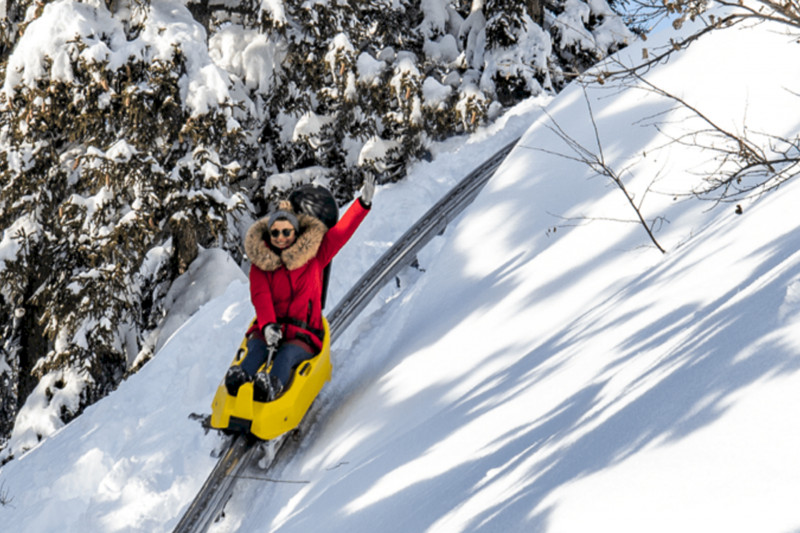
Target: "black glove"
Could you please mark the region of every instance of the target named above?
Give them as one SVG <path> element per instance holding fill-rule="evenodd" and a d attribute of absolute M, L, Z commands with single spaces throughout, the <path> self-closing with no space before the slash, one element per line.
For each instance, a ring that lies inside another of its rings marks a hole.
<path fill-rule="evenodd" d="M 272 347 L 276 347 L 280 342 L 282 338 L 282 334 L 280 326 L 276 323 L 271 323 L 264 326 L 262 332 L 264 336 L 267 346 Z"/>

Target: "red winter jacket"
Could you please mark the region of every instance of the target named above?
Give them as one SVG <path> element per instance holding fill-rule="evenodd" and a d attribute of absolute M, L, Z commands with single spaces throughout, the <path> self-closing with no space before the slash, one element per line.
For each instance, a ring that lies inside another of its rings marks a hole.
<path fill-rule="evenodd" d="M 260 332 L 269 323 L 281 323 L 284 342 L 298 338 L 307 343 L 310 339 L 313 349 L 321 349 L 321 337 L 318 333 L 323 329 L 321 306 L 323 269 L 350 238 L 369 212 L 359 201 L 354 202 L 335 226 L 328 230 L 322 222 L 312 216 L 301 214 L 297 215 L 300 228 L 296 241 L 285 250 L 279 252 L 269 246 L 268 216 L 259 220 L 248 230 L 245 240 L 245 250 L 252 264 L 249 275 L 251 299 L 256 311 L 256 322 L 247 333 Z"/>

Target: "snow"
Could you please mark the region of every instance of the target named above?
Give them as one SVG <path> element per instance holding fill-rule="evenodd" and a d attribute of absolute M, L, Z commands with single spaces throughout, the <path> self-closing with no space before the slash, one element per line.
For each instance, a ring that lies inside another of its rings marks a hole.
<path fill-rule="evenodd" d="M 452 92 L 452 88 L 449 86 L 440 84 L 440 83 L 431 77 L 427 77 L 422 85 L 422 90 L 424 105 L 427 107 L 444 109 L 445 102 Z"/>
<path fill-rule="evenodd" d="M 376 60 L 373 56 L 366 52 L 363 52 L 358 56 L 356 64 L 359 75 L 358 80 L 362 84 L 375 86 L 380 83 L 380 74 L 385 70 L 387 66 L 385 61 Z"/>
<path fill-rule="evenodd" d="M 262 93 L 267 93 L 273 88 L 275 78 L 286 52 L 275 43 L 267 40 L 265 36 L 253 30 L 247 30 L 237 25 L 231 25 L 216 32 L 209 40 L 209 55 L 216 65 L 237 76 L 245 82 L 245 86 L 249 89 L 256 89 Z"/>
<path fill-rule="evenodd" d="M 392 151 L 400 148 L 400 143 L 392 140 L 386 140 L 373 136 L 365 142 L 358 156 L 358 165 L 361 166 L 369 164 L 374 164 L 377 171 L 382 172 L 386 170 L 386 165 L 383 163 Z"/>
<path fill-rule="evenodd" d="M 424 15 L 423 20 L 417 29 L 427 38 L 434 38 L 440 36 L 445 33 L 446 25 L 449 20 L 449 6 L 447 2 L 442 0 L 421 0 L 420 5 L 420 9 Z"/>
<path fill-rule="evenodd" d="M 5 262 L 14 260 L 22 247 L 18 238 L 23 235 L 34 235 L 40 230 L 40 226 L 35 220 L 30 217 L 22 217 L 13 222 L 10 227 L 3 231 L 0 241 L 0 260 L 3 264 L 2 267 L 5 268 Z"/>
<path fill-rule="evenodd" d="M 334 116 L 322 116 L 310 111 L 303 114 L 296 124 L 292 136 L 292 140 L 296 142 L 302 139 L 306 140 L 312 148 L 317 149 L 324 140 L 321 136 L 323 129 L 334 121 Z"/>
<path fill-rule="evenodd" d="M 532 94 L 540 94 L 541 86 L 535 75 L 545 75 L 545 86 L 550 87 L 549 77 L 548 58 L 552 49 L 552 41 L 549 33 L 536 24 L 526 15 L 524 19 L 525 23 L 525 30 L 520 33 L 518 46 L 497 50 L 485 56 L 486 68 L 482 75 L 481 85 L 494 85 L 492 78 L 513 75 L 519 75 L 526 81 L 526 85 Z M 528 68 L 521 71 L 523 65 Z"/>
<path fill-rule="evenodd" d="M 456 39 L 452 34 L 447 34 L 437 41 L 426 39 L 423 46 L 423 49 L 427 57 L 432 61 L 447 64 L 456 61 L 460 54 Z"/>
<path fill-rule="evenodd" d="M 704 202 L 689 194 L 704 172 L 718 168 L 711 145 L 722 141 L 705 133 L 678 144 L 670 140 L 707 127 L 671 101 L 630 80 L 583 89 L 575 84 L 553 99 L 527 100 L 475 134 L 433 145 L 433 161 L 414 164 L 407 181 L 379 186 L 372 213 L 333 263 L 329 310 L 411 223 L 466 174 L 519 134 L 521 141 L 469 209 L 419 255 L 420 269 L 408 268 L 373 301 L 333 347 L 334 375 L 313 411 L 315 421 L 296 453 L 262 479 L 242 479 L 215 531 L 403 531 L 787 532 L 800 530 L 800 461 L 800 235 L 796 214 L 800 185 L 791 181 L 773 193 L 741 202 L 741 216 L 732 205 Z M 8 531 L 170 531 L 215 464 L 209 453 L 221 444 L 220 436 L 204 434 L 189 413 L 209 412 L 212 396 L 253 314 L 247 287 L 238 268 L 222 268 L 218 258 L 199 264 L 175 308 L 175 330 L 145 367 L 67 426 L 0 469 L 0 520 Z M 645 74 L 647 80 L 678 95 L 733 131 L 796 137 L 796 86 L 800 50 L 780 26 L 764 24 L 716 31 Z M 620 170 L 646 217 L 668 219 L 655 234 L 668 253 L 658 253 L 638 224 L 620 222 L 634 216 L 618 188 L 583 165 L 556 134 L 557 127 L 588 149 L 597 150 L 590 108 L 608 165 Z M 615 56 L 622 62 L 634 61 L 675 35 L 664 33 Z"/>
<path fill-rule="evenodd" d="M 71 54 L 78 54 L 77 44 L 69 48 L 65 45 L 79 38 L 90 45 L 79 55 L 88 62 L 107 63 L 109 70 L 116 70 L 132 57 L 147 61 L 173 61 L 176 48 L 182 51 L 185 59 L 186 74 L 180 79 L 181 97 L 194 117 L 206 113 L 228 98 L 233 85 L 227 72 L 213 62 L 206 44 L 206 33 L 202 26 L 194 20 L 185 5 L 167 0 L 156 0 L 149 4 L 146 23 L 137 39 L 127 40 L 122 24 L 104 9 L 70 0 L 63 0 L 45 5 L 41 15 L 30 23 L 9 58 L 3 91 L 10 101 L 22 86 L 30 88 L 47 72 L 47 61 L 53 61 L 50 76 L 52 80 L 71 81 L 73 76 L 70 63 L 66 50 Z M 260 89 L 268 88 L 272 74 L 270 65 L 249 66 L 248 74 L 258 81 Z M 101 35 L 97 36 L 97 28 L 103 28 Z"/>
<path fill-rule="evenodd" d="M 184 323 L 205 303 L 224 294 L 229 284 L 235 279 L 246 284 L 247 278 L 245 273 L 228 254 L 219 249 L 201 249 L 197 257 L 190 265 L 187 271 L 174 282 L 167 293 L 164 304 L 170 311 L 164 323 L 160 326 L 159 339 L 155 352 L 157 352 Z"/>
<path fill-rule="evenodd" d="M 413 53 L 405 52 L 398 55 L 393 76 L 389 82 L 393 89 L 398 105 L 402 106 L 404 101 L 408 98 L 410 91 L 410 86 L 413 86 L 414 82 L 420 78 L 420 73 L 415 64 Z"/>
<path fill-rule="evenodd" d="M 329 51 L 325 54 L 324 59 L 335 81 L 339 74 L 340 66 L 338 63 L 341 57 L 345 58 L 353 56 L 355 52 L 355 48 L 354 47 L 345 33 L 338 33 L 333 39 L 329 46 Z"/>
<path fill-rule="evenodd" d="M 555 25 L 559 27 L 561 35 L 562 42 L 564 46 L 579 45 L 579 48 L 590 49 L 594 48 L 593 36 L 591 32 L 584 28 L 584 23 L 588 21 L 591 11 L 590 5 L 579 0 L 566 0 L 562 13 L 555 17 Z"/>
<path fill-rule="evenodd" d="M 80 390 L 77 384 L 86 379 L 77 375 L 74 369 L 69 369 L 57 375 L 50 373 L 44 376 L 31 393 L 28 401 L 21 408 L 16 419 L 14 436 L 10 445 L 22 448 L 33 448 L 39 440 L 41 435 L 51 435 L 64 425 L 57 414 L 62 407 L 73 411 L 77 409 Z"/>
<path fill-rule="evenodd" d="M 3 89 L 9 100 L 13 97 L 16 86 L 21 83 L 31 87 L 46 73 L 45 56 L 53 61 L 51 80 L 72 81 L 72 73 L 65 45 L 77 36 L 90 45 L 80 54 L 87 60 L 114 62 L 108 44 L 114 46 L 121 45 L 124 41 L 124 31 L 120 23 L 106 13 L 89 5 L 72 2 L 56 2 L 45 6 L 40 17 L 29 24 L 9 60 Z M 108 43 L 103 42 L 94 35 L 95 24 L 106 28 Z M 71 53 L 77 53 L 77 46 L 70 49 Z"/>
<path fill-rule="evenodd" d="M 273 174 L 268 177 L 262 190 L 262 197 L 267 198 L 272 191 L 276 189 L 283 191 L 291 190 L 296 186 L 304 184 L 320 185 L 328 188 L 330 184 L 330 170 L 324 167 L 312 166 L 290 172 Z"/>
<path fill-rule="evenodd" d="M 269 13 L 270 18 L 279 26 L 286 24 L 287 21 L 285 12 L 285 8 L 282 0 L 261 0 L 261 7 L 262 11 Z"/>

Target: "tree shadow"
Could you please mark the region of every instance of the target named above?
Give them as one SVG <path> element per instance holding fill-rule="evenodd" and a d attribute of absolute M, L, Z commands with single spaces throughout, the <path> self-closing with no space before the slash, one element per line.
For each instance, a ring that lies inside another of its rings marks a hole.
<path fill-rule="evenodd" d="M 372 406 L 375 411 L 385 413 L 386 424 L 374 432 L 390 434 L 393 440 L 380 450 L 367 439 L 355 446 L 347 456 L 366 460 L 324 473 L 321 482 L 308 487 L 290 519 L 279 525 L 279 530 L 418 531 L 435 530 L 453 520 L 454 529 L 472 531 L 545 531 L 553 509 L 546 507 L 545 498 L 559 488 L 619 463 L 648 447 L 678 441 L 716 422 L 732 407 L 735 394 L 757 381 L 800 371 L 798 355 L 770 334 L 785 288 L 800 272 L 800 267 L 786 262 L 800 243 L 800 235 L 788 232 L 752 254 L 764 260 L 743 281 L 707 303 L 687 303 L 675 309 L 664 308 L 617 343 L 618 356 L 582 388 L 536 419 L 529 420 L 523 415 L 504 433 L 496 435 L 485 449 L 447 469 L 426 475 L 415 472 L 413 479 L 393 492 L 354 507 L 353 502 L 375 490 L 376 481 L 425 457 L 463 429 L 520 400 L 515 392 L 536 386 L 562 370 L 569 358 L 593 358 L 592 352 L 558 357 L 573 345 L 590 346 L 592 336 L 619 325 L 621 331 L 631 332 L 620 324 L 644 311 L 636 302 L 645 299 L 654 282 L 669 280 L 672 271 L 663 268 L 654 280 L 651 272 L 641 275 L 531 349 L 509 366 L 486 375 L 479 385 L 455 401 L 442 400 L 452 392 L 453 382 L 439 382 L 409 399 Z M 513 274 L 525 261 L 517 254 L 481 281 L 464 304 L 489 309 L 517 287 Z M 631 380 L 622 396 L 637 388 L 636 399 L 608 398 L 606 388 L 616 372 L 644 353 L 666 348 L 648 368 Z M 599 324 L 596 317 L 607 315 L 621 301 L 633 302 L 633 310 Z M 461 314 L 440 313 L 436 328 L 452 328 L 466 318 Z M 405 343 L 398 359 L 423 347 L 425 338 Z M 591 274 L 589 267 L 572 269 L 560 282 Z M 425 326 L 423 317 L 410 319 L 403 329 L 420 331 Z M 331 511 L 320 530 L 319 514 L 302 512 L 306 507 Z M 520 347 L 507 345 L 486 358 L 507 357 Z M 742 358 L 741 349 L 758 345 L 757 353 Z M 405 429 L 390 426 L 395 420 L 412 420 Z M 430 406 L 418 419 L 413 416 L 420 404 Z M 493 492 L 505 495 L 488 505 Z"/>
<path fill-rule="evenodd" d="M 419 531 L 448 529 L 478 531 L 546 531 L 553 511 L 546 498 L 558 489 L 624 461 L 646 448 L 679 441 L 718 421 L 732 407 L 735 395 L 755 382 L 800 371 L 800 360 L 791 348 L 768 336 L 776 324 L 769 311 L 779 309 L 785 287 L 800 273 L 798 265 L 783 265 L 800 243 L 796 231 L 777 238 L 751 255 L 761 261 L 744 279 L 706 303 L 687 297 L 676 308 L 654 307 L 648 300 L 654 286 L 668 287 L 677 260 L 691 270 L 706 259 L 693 243 L 640 275 L 622 280 L 605 297 L 551 334 L 544 331 L 535 346 L 522 348 L 511 340 L 485 356 L 489 360 L 523 354 L 505 368 L 486 374 L 473 389 L 453 402 L 452 391 L 457 379 L 439 382 L 400 402 L 378 394 L 370 410 L 384 414 L 365 438 L 347 450 L 352 463 L 320 474 L 318 480 L 301 489 L 275 488 L 277 500 L 292 500 L 293 507 L 272 528 L 282 531 Z M 538 169 L 536 176 L 522 180 L 530 169 L 518 168 L 519 180 L 505 192 L 502 185 L 490 189 L 472 210 L 473 217 L 491 209 L 513 214 L 508 226 L 519 227 L 505 237 L 511 242 L 526 242 L 527 249 L 516 251 L 486 276 L 476 277 L 464 271 L 436 278 L 436 295 L 459 294 L 457 312 L 447 298 L 425 300 L 425 312 L 407 318 L 401 326 L 399 350 L 385 358 L 382 369 L 388 371 L 408 357 L 430 345 L 432 337 L 418 332 L 449 331 L 493 309 L 520 288 L 519 273 L 545 248 L 542 235 L 532 237 L 527 231 L 540 231 L 548 217 L 532 214 L 529 199 L 564 190 L 556 170 Z M 415 471 L 390 494 L 377 494 L 381 480 L 431 455 L 464 430 L 499 412 L 516 412 L 518 417 L 473 456 L 427 474 Z M 525 416 L 526 407 L 518 392 L 541 385 L 576 361 L 587 361 L 605 354 L 587 352 L 599 335 L 612 339 L 615 356 L 584 384 L 539 417 Z M 617 240 L 600 254 L 572 262 L 570 267 L 528 293 L 520 305 L 534 306 L 618 260 L 620 249 L 631 250 L 646 240 L 641 230 L 620 231 Z M 609 392 L 609 382 L 620 372 L 647 356 L 650 363 L 615 396 Z M 624 151 L 633 154 L 647 146 L 657 133 L 641 136 Z M 574 209 L 576 198 L 559 198 L 552 209 Z M 670 209 L 670 215 L 680 215 L 691 208 L 687 203 Z M 758 346 L 758 353 L 742 358 L 742 348 Z M 340 399 L 357 403 L 362 390 Z M 665 106 L 638 109 L 639 114 L 655 113 Z M 516 224 L 527 215 L 536 219 L 525 224 Z M 399 419 L 408 423 L 406 427 L 393 426 Z M 469 260 L 466 253 L 452 264 Z M 597 197 L 587 191 L 587 203 Z M 624 302 L 628 311 L 615 311 Z M 613 123 L 626 120 L 623 112 Z M 575 345 L 585 351 L 572 354 Z"/>

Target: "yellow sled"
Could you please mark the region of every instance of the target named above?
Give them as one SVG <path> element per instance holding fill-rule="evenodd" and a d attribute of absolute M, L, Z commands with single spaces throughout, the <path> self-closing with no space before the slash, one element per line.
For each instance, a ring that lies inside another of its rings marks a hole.
<path fill-rule="evenodd" d="M 325 332 L 322 350 L 314 357 L 301 363 L 295 370 L 293 376 L 283 394 L 273 401 L 265 403 L 253 401 L 253 383 L 249 382 L 242 385 L 235 397 L 228 394 L 223 381 L 217 389 L 212 405 L 210 424 L 213 428 L 241 433 L 249 433 L 262 440 L 273 439 L 297 427 L 326 382 L 330 380 L 332 369 L 330 358 L 330 335 L 328 321 L 323 317 L 323 323 Z M 234 359 L 233 364 L 240 365 L 247 352 L 246 339 L 244 339 Z"/>

